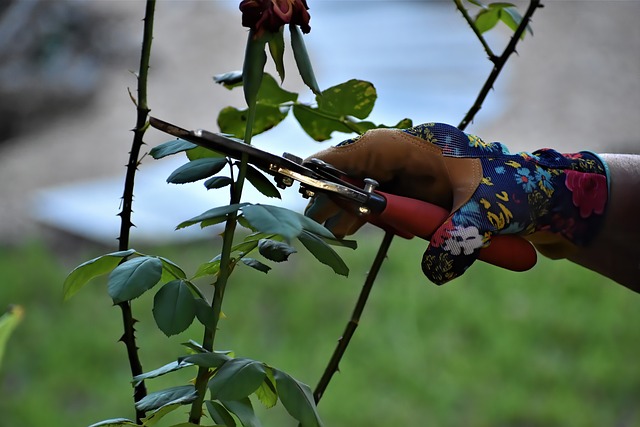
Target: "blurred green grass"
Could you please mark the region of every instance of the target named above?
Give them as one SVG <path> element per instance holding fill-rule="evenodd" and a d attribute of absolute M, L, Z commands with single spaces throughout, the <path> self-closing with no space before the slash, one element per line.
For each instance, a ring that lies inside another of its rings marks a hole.
<path fill-rule="evenodd" d="M 571 263 L 541 259 L 531 272 L 517 274 L 477 263 L 464 277 L 440 288 L 430 284 L 421 275 L 419 264 L 424 242 L 395 239 L 351 345 L 318 408 L 327 426 L 552 426 L 640 426 L 637 398 L 640 391 L 640 296 Z M 72 251 L 57 249 L 42 241 L 32 241 L 20 247 L 0 249 L 0 308 L 12 303 L 24 305 L 26 316 L 12 337 L 0 373 L 0 426 L 84 426 L 106 418 L 133 417 L 128 368 L 123 345 L 117 341 L 121 333 L 120 314 L 106 294 L 105 279 L 94 281 L 68 302 L 62 303 L 62 280 L 75 265 L 108 251 L 92 247 Z M 358 234 L 359 250 L 339 250 L 352 270 L 348 279 L 334 275 L 330 269 L 313 261 L 303 248 L 286 263 L 277 266 L 267 275 L 244 267 L 234 273 L 223 308 L 227 318 L 222 321 L 217 349 L 233 349 L 237 355 L 261 360 L 286 371 L 314 387 L 346 323 L 382 236 L 373 229 Z M 155 327 L 151 314 L 151 294 L 133 302 L 144 369 L 151 370 L 184 354 L 180 343 L 190 339 L 201 340 L 201 330 L 196 325 L 177 337 L 166 339 Z M 189 271 L 218 253 L 219 248 L 209 241 L 186 246 L 136 249 L 168 257 Z M 258 410 L 266 426 L 296 426 L 279 405 L 273 410 Z M 187 382 L 195 372 L 185 370 L 148 382 L 150 390 Z M 184 410 L 171 419 L 185 421 Z"/>

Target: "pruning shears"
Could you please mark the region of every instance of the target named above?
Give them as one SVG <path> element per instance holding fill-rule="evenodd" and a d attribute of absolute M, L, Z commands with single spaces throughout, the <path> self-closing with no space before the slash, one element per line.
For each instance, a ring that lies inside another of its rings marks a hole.
<path fill-rule="evenodd" d="M 245 159 L 250 164 L 272 176 L 277 186 L 284 189 L 298 182 L 302 196 L 308 198 L 324 193 L 346 209 L 379 227 L 405 238 L 419 237 L 428 240 L 435 231 L 449 217 L 450 212 L 442 207 L 418 200 L 379 191 L 376 188 L 378 184 L 375 180 L 367 178 L 361 181 L 351 179 L 344 173 L 325 162 L 317 159 L 306 161 L 290 153 L 285 153 L 281 156 L 270 153 L 235 138 L 201 129 L 195 130 L 188 130 L 150 116 L 150 126 L 181 139 L 237 160 Z M 531 245 L 519 237 L 510 235 L 493 237 L 491 245 L 480 251 L 479 259 L 492 264 L 515 271 L 523 271 L 529 269 L 535 262 L 535 251 L 531 261 Z"/>

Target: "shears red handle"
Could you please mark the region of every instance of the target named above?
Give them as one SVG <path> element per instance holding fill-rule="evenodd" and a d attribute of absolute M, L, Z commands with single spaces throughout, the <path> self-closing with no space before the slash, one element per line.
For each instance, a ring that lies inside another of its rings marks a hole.
<path fill-rule="evenodd" d="M 440 225 L 445 222 L 450 213 L 442 207 L 418 200 L 382 192 L 374 191 L 386 200 L 386 207 L 378 214 L 373 214 L 367 217 L 368 221 L 379 227 L 405 238 L 419 237 L 428 240 Z M 480 250 L 479 259 L 485 262 L 514 271 L 524 271 L 533 267 L 538 257 L 533 246 L 525 239 L 516 235 L 498 235 L 492 237 L 490 245 Z"/>

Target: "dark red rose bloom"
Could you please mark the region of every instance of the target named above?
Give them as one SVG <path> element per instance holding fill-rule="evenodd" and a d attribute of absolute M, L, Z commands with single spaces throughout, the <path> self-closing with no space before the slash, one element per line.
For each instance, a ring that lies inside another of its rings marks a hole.
<path fill-rule="evenodd" d="M 306 0 L 242 0 L 240 4 L 240 9 L 242 13 L 242 25 L 255 30 L 259 36 L 265 31 L 276 32 L 285 24 L 292 24 L 299 25 L 303 33 L 309 33 L 311 29 L 309 25 L 310 17 Z"/>

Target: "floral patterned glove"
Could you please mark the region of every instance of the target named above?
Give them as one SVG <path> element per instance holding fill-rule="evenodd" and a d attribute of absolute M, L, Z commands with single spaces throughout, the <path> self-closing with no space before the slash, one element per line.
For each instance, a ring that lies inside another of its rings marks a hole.
<path fill-rule="evenodd" d="M 602 223 L 608 196 L 607 166 L 598 156 L 590 152 L 562 154 L 550 149 L 511 154 L 501 143 L 486 143 L 476 136 L 467 134 L 452 126 L 440 123 L 428 123 L 404 130 L 377 129 L 311 156 L 320 159 L 356 178 L 369 177 L 378 180 L 382 191 L 418 199 L 444 207 L 452 213 L 433 234 L 422 260 L 423 273 L 434 283 L 443 284 L 463 274 L 477 258 L 481 248 L 489 246 L 494 235 L 513 234 L 523 236 L 532 242 L 541 253 L 552 258 L 567 257 L 575 247 L 587 245 L 596 234 Z M 342 234 L 351 234 L 361 225 L 355 218 L 336 208 L 320 201 L 312 201 L 307 210 L 308 215 Z"/>

